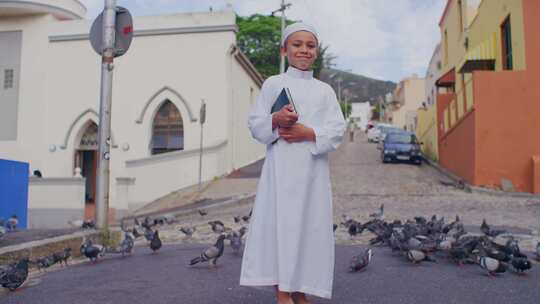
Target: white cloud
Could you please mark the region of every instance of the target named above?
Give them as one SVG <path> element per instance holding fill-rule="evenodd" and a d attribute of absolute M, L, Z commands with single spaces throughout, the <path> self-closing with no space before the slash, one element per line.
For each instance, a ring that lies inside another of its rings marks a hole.
<path fill-rule="evenodd" d="M 447 0 L 287 0 L 293 5 L 287 12 L 287 17 L 311 23 L 319 30 L 322 42 L 330 46 L 329 51 L 338 56 L 337 62 L 338 68 L 349 69 L 356 73 L 397 81 L 413 73 L 424 75 L 434 47 L 439 40 L 438 21 Z M 118 4 L 127 7 L 135 15 L 162 14 L 176 12 L 207 11 L 211 5 L 214 10 L 225 9 L 228 3 L 240 15 L 248 16 L 254 13 L 269 14 L 280 6 L 280 0 L 157 0 L 119 0 Z M 89 9 L 88 17 L 95 17 L 103 7 L 104 0 L 81 0 Z"/>

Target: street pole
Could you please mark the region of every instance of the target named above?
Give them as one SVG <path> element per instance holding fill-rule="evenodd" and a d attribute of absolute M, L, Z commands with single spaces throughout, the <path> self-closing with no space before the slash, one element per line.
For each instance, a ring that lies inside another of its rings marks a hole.
<path fill-rule="evenodd" d="M 282 0 L 281 5 L 282 12 L 281 23 L 281 37 L 283 38 L 285 26 L 285 0 Z M 285 57 L 284 53 L 281 53 L 280 68 L 280 74 L 283 73 L 284 73 L 285 67 Z"/>
<path fill-rule="evenodd" d="M 285 10 L 291 6 L 293 4 L 287 3 L 286 5 L 285 0 L 282 0 L 281 3 L 280 8 L 272 12 L 272 16 L 277 12 L 281 11 L 282 15 L 281 16 L 281 40 L 283 39 L 284 31 L 286 23 L 285 12 Z M 281 52 L 280 59 L 280 73 L 284 73 L 285 69 L 285 55 Z"/>
<path fill-rule="evenodd" d="M 113 62 L 114 57 L 115 35 L 116 11 L 116 0 L 105 0 L 105 7 L 103 13 L 103 47 L 102 58 L 101 81 L 100 105 L 98 138 L 99 144 L 99 151 L 97 164 L 96 207 L 96 226 L 100 229 L 108 229 L 109 191 L 110 171 L 111 119 L 111 110 L 113 71 L 114 67 Z"/>
<path fill-rule="evenodd" d="M 198 188 L 200 191 L 202 184 L 202 165 L 203 145 L 203 126 L 205 122 L 206 114 L 206 105 L 204 100 L 203 98 L 201 105 L 199 118 L 201 127 L 200 130 L 200 144 L 199 171 Z"/>

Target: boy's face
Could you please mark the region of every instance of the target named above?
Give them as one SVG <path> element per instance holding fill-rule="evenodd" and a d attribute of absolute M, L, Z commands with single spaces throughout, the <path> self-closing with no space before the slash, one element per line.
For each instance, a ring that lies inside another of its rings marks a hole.
<path fill-rule="evenodd" d="M 312 65 L 316 59 L 318 55 L 318 43 L 315 37 L 312 33 L 305 31 L 299 31 L 290 35 L 287 39 L 284 48 L 281 48 L 281 52 L 286 54 L 289 64 L 299 69 L 304 70 L 308 70 Z"/>

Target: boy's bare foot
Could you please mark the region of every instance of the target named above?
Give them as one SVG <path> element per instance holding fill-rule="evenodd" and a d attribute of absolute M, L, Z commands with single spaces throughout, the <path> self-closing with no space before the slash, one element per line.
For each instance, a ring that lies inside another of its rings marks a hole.
<path fill-rule="evenodd" d="M 294 304 L 311 304 L 311 302 L 307 300 L 305 293 L 298 292 L 294 292 L 291 294 L 291 298 L 294 300 Z"/>
<path fill-rule="evenodd" d="M 283 292 L 279 290 L 277 286 L 275 286 L 276 293 L 278 304 L 295 304 L 292 298 L 291 299 L 291 294 L 287 292 Z"/>

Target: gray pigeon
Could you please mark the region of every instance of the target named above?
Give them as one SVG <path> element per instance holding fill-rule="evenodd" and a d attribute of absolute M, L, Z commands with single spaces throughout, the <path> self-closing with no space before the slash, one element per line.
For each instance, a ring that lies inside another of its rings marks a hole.
<path fill-rule="evenodd" d="M 212 231 L 219 234 L 224 232 L 225 231 L 225 227 L 222 221 L 217 220 L 215 221 L 211 221 L 207 223 L 210 225 L 211 225 Z"/>
<path fill-rule="evenodd" d="M 481 231 L 486 235 L 492 237 L 497 237 L 498 235 L 506 233 L 506 231 L 504 230 L 497 230 L 491 229 L 491 228 L 487 223 L 485 219 L 483 219 L 483 221 L 480 228 L 481 228 Z"/>
<path fill-rule="evenodd" d="M 369 264 L 373 256 L 372 249 L 367 249 L 364 253 L 353 257 L 350 263 L 350 268 L 349 268 L 351 272 L 357 272 L 366 268 Z"/>
<path fill-rule="evenodd" d="M 5 288 L 9 289 L 10 291 L 14 291 L 23 284 L 26 280 L 28 276 L 28 270 L 29 258 L 23 258 L 14 265 L 12 265 L 6 269 L 0 271 L 0 285 Z"/>
<path fill-rule="evenodd" d="M 127 231 L 124 235 L 124 239 L 122 241 L 120 245 L 120 251 L 122 255 L 123 256 L 125 256 L 127 254 L 131 254 L 134 246 L 134 237 L 128 232 Z"/>
<path fill-rule="evenodd" d="M 195 258 L 191 260 L 189 266 L 194 265 L 198 263 L 209 261 L 209 262 L 212 266 L 216 266 L 216 263 L 218 259 L 222 256 L 224 249 L 224 241 L 226 237 L 226 235 L 225 234 L 221 234 L 216 242 L 213 246 L 206 249 L 202 252 L 200 256 Z"/>
<path fill-rule="evenodd" d="M 150 242 L 149 246 L 153 253 L 156 253 L 162 246 L 162 242 L 159 236 L 159 232 L 160 231 L 156 230 L 153 235 L 152 239 Z"/>
<path fill-rule="evenodd" d="M 81 245 L 80 250 L 81 254 L 88 258 L 93 263 L 97 262 L 99 256 L 103 256 L 104 250 L 104 248 L 100 246 L 94 245 L 90 239 L 88 239 Z"/>
<path fill-rule="evenodd" d="M 186 235 L 186 236 L 191 237 L 192 237 L 193 233 L 196 231 L 196 227 L 182 227 L 178 230 L 180 231 Z"/>
<path fill-rule="evenodd" d="M 373 213 L 369 215 L 371 217 L 375 219 L 384 219 L 384 204 L 381 204 L 381 205 L 378 212 Z"/>
<path fill-rule="evenodd" d="M 428 255 L 421 251 L 412 249 L 412 250 L 407 251 L 406 255 L 408 260 L 415 264 L 417 264 L 423 261 L 433 262 L 437 262 L 432 258 L 428 256 Z"/>
<path fill-rule="evenodd" d="M 64 251 L 54 253 L 52 256 L 53 259 L 55 263 L 65 264 L 66 267 L 68 264 L 68 260 L 72 255 L 72 249 L 68 247 L 63 250 Z"/>
<path fill-rule="evenodd" d="M 238 254 L 240 251 L 242 247 L 242 237 L 240 233 L 235 231 L 233 231 L 227 235 L 228 240 L 229 238 L 230 244 L 234 254 Z"/>
<path fill-rule="evenodd" d="M 495 259 L 485 256 L 479 258 L 478 263 L 481 268 L 486 270 L 487 271 L 489 276 L 493 276 L 497 274 L 506 272 L 506 267 L 503 263 L 496 259 Z"/>
<path fill-rule="evenodd" d="M 17 231 L 17 226 L 19 222 L 18 218 L 16 214 L 13 214 L 7 221 L 5 225 L 6 228 L 8 232 L 13 232 Z"/>
<path fill-rule="evenodd" d="M 533 267 L 531 263 L 528 259 L 526 255 L 520 253 L 513 255 L 511 262 L 512 267 L 514 268 L 518 275 L 519 274 L 525 274 L 525 271 L 529 270 Z"/>
<path fill-rule="evenodd" d="M 55 264 L 54 258 L 51 256 L 44 256 L 46 257 L 41 257 L 32 262 L 34 264 L 37 266 L 39 272 L 40 272 L 44 269 L 48 268 Z"/>

